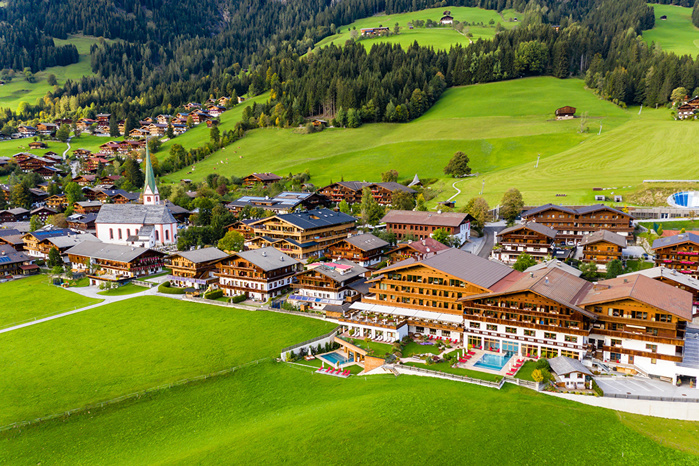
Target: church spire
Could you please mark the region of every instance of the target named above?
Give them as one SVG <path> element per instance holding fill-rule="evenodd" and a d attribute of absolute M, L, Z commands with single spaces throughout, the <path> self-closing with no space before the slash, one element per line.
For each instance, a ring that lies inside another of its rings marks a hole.
<path fill-rule="evenodd" d="M 148 141 L 146 138 L 146 148 L 145 171 L 145 177 L 143 193 L 143 201 L 144 205 L 156 205 L 160 204 L 159 192 L 157 188 L 154 174 L 150 158 L 148 145 Z"/>

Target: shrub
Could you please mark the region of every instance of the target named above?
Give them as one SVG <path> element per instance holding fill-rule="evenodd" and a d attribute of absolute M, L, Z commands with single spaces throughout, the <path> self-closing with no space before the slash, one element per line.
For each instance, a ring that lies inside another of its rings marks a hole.
<path fill-rule="evenodd" d="M 204 298 L 212 300 L 217 299 L 223 296 L 223 290 L 218 289 L 218 290 L 209 291 L 204 294 Z"/>
<path fill-rule="evenodd" d="M 541 359 L 536 362 L 536 368 L 539 369 L 544 369 L 548 371 L 550 370 L 550 366 L 548 360 L 544 358 Z"/>
<path fill-rule="evenodd" d="M 169 281 L 165 281 L 167 282 L 164 282 L 158 286 L 158 292 L 165 294 L 184 294 L 185 290 L 180 288 L 172 287 Z"/>
<path fill-rule="evenodd" d="M 542 372 L 538 369 L 535 369 L 532 373 L 531 375 L 532 379 L 536 382 L 542 382 L 544 379 Z"/>
<path fill-rule="evenodd" d="M 592 388 L 596 395 L 600 396 L 604 396 L 604 392 L 603 391 L 598 385 L 594 379 L 592 381 Z"/>
<path fill-rule="evenodd" d="M 247 296 L 244 294 L 240 294 L 242 295 L 237 295 L 232 298 L 231 297 L 231 302 L 234 303 L 240 303 L 246 300 L 247 300 Z M 217 290 L 219 291 L 223 292 L 221 290 Z"/>

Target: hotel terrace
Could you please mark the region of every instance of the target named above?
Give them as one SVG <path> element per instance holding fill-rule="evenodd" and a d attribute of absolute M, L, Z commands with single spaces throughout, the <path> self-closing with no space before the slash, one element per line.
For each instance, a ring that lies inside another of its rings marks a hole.
<path fill-rule="evenodd" d="M 520 273 L 500 264 L 457 249 L 448 249 L 420 261 L 409 259 L 381 270 L 380 275 L 368 281 L 372 286 L 362 302 L 352 304 L 340 321 L 357 335 L 393 340 L 401 338 L 409 333 L 426 334 L 461 342 L 463 329 L 463 306 L 458 300 L 464 296 L 483 293 L 515 279 Z"/>

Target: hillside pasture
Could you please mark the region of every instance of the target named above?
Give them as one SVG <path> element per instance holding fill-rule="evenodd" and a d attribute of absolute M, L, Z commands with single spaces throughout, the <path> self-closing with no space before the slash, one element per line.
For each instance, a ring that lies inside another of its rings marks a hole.
<path fill-rule="evenodd" d="M 282 348 L 326 333 L 336 327 L 328 322 L 269 312 L 254 312 L 159 297 L 136 297 L 0 335 L 0 367 L 4 368 L 0 384 L 0 425 L 30 419 L 79 407 L 159 385 L 228 368 L 259 359 L 277 356 Z M 54 302 L 44 295 L 44 303 Z"/>
<path fill-rule="evenodd" d="M 532 169 L 539 154 L 542 160 L 606 136 L 606 130 L 620 127 L 633 118 L 635 114 L 600 99 L 585 89 L 582 81 L 550 78 L 531 78 L 448 89 L 434 106 L 423 116 L 407 124 L 366 124 L 357 129 L 327 129 L 319 133 L 303 135 L 292 129 L 259 129 L 248 132 L 243 139 L 235 143 L 234 154 L 229 147 L 196 164 L 194 172 L 190 167 L 166 177 L 170 182 L 185 178 L 200 180 L 210 173 L 241 177 L 255 171 L 272 171 L 282 175 L 310 170 L 313 182 L 317 187 L 339 179 L 378 180 L 382 172 L 392 169 L 399 171 L 401 181 L 411 180 L 416 173 L 422 178 L 439 178 L 443 180 L 444 196 L 448 197 L 455 192 L 450 186 L 455 180 L 444 177 L 443 168 L 454 153 L 460 149 L 470 155 L 472 171 L 487 176 L 508 169 Z M 576 105 L 579 114 L 587 113 L 590 132 L 580 133 L 581 120 L 553 121 L 554 110 L 563 105 Z M 525 176 L 515 184 L 532 196 L 530 202 L 554 201 L 557 188 L 548 186 L 543 193 L 531 188 Z M 602 136 L 597 136 L 596 130 L 601 122 L 605 129 Z M 488 197 L 489 202 L 497 202 L 502 193 Z M 480 177 L 458 183 L 480 183 Z M 592 198 L 586 192 L 579 194 L 580 198 Z"/>
<path fill-rule="evenodd" d="M 26 102 L 30 104 L 36 104 L 37 100 L 42 98 L 53 88 L 46 81 L 50 74 L 55 74 L 59 86 L 64 85 L 66 80 L 78 80 L 84 76 L 93 75 L 91 68 L 89 50 L 91 45 L 99 43 L 101 39 L 96 37 L 79 35 L 69 35 L 68 40 L 54 39 L 56 45 L 74 44 L 78 50 L 79 62 L 66 66 L 50 67 L 34 74 L 35 82 L 29 83 L 21 72 L 17 72 L 12 81 L 0 87 L 0 107 L 8 107 L 16 111 L 20 102 Z"/>
<path fill-rule="evenodd" d="M 460 7 L 447 6 L 406 13 L 388 15 L 382 14 L 358 20 L 348 25 L 338 27 L 339 32 L 318 42 L 315 47 L 321 47 L 331 44 L 342 45 L 351 38 L 351 31 L 355 29 L 359 35 L 362 28 L 382 27 L 389 27 L 392 33 L 396 22 L 401 27 L 398 35 L 393 34 L 383 37 L 360 38 L 362 44 L 369 50 L 374 43 L 387 43 L 398 44 L 405 48 L 417 41 L 422 46 L 445 50 L 454 45 L 466 46 L 473 41 L 480 39 L 491 39 L 495 34 L 495 24 L 500 23 L 506 28 L 513 28 L 518 23 L 508 21 L 515 13 L 509 10 L 504 11 L 502 16 L 495 11 L 469 7 Z M 466 26 L 462 34 L 449 25 L 428 28 L 426 27 L 409 29 L 408 24 L 418 20 L 425 20 L 430 19 L 438 23 L 447 9 L 455 21 L 484 24 Z M 493 26 L 489 25 L 490 20 L 494 21 Z M 469 32 L 473 37 L 468 37 Z"/>
<path fill-rule="evenodd" d="M 499 390 L 440 379 L 403 375 L 355 376 L 343 379 L 313 373 L 315 369 L 266 361 L 221 377 L 148 395 L 141 399 L 25 428 L 0 433 L 0 462 L 7 464 L 216 464 L 283 463 L 306 464 L 422 464 L 437 461 L 447 463 L 500 464 L 528 464 L 542 461 L 559 464 L 690 464 L 696 461 L 697 423 L 622 415 L 612 411 L 579 404 L 508 384 Z"/>
<path fill-rule="evenodd" d="M 655 20 L 655 25 L 653 29 L 647 31 L 643 31 L 642 36 L 647 43 L 655 42 L 661 46 L 662 50 L 680 55 L 688 54 L 695 58 L 699 52 L 699 29 L 694 26 L 691 18 L 693 9 L 674 5 L 649 4 L 654 8 Z M 667 16 L 667 20 L 661 20 L 660 16 Z"/>

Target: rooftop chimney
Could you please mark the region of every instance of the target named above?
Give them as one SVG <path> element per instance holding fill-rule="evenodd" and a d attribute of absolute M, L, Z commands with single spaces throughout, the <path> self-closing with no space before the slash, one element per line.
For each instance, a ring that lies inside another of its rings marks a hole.
<path fill-rule="evenodd" d="M 547 275 L 545 278 L 545 284 L 549 284 L 549 279 Z"/>
<path fill-rule="evenodd" d="M 534 273 L 532 272 L 530 272 L 530 278 L 534 278 Z"/>
<path fill-rule="evenodd" d="M 266 257 L 267 256 L 266 251 L 262 251 L 262 253 L 261 253 L 263 257 Z"/>

